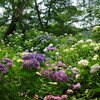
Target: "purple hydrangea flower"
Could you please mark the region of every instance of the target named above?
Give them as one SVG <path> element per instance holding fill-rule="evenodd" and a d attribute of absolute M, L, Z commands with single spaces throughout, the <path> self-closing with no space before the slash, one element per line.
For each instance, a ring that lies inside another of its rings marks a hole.
<path fill-rule="evenodd" d="M 24 69 L 25 68 L 27 69 L 34 68 L 39 68 L 40 66 L 40 65 L 39 61 L 35 59 L 30 59 L 32 60 L 25 60 L 22 65 Z"/>
<path fill-rule="evenodd" d="M 12 64 L 12 60 L 9 58 L 3 58 L 1 61 L 4 63 L 8 64 L 8 63 Z"/>
<path fill-rule="evenodd" d="M 5 68 L 8 68 L 4 65 L 0 64 L 0 74 L 4 74 L 8 72 L 9 71 Z"/>
<path fill-rule="evenodd" d="M 34 58 L 33 54 L 26 54 L 28 55 L 24 55 L 22 58 L 23 60 L 27 60 L 34 59 Z"/>
<path fill-rule="evenodd" d="M 34 54 L 34 58 L 38 60 L 40 62 L 45 62 L 46 60 L 46 58 L 41 54 Z"/>
<path fill-rule="evenodd" d="M 78 74 L 76 70 L 72 69 L 72 73 L 76 76 Z"/>
<path fill-rule="evenodd" d="M 55 73 L 51 75 L 51 79 L 55 81 L 61 81 L 59 82 L 69 81 L 68 77 L 64 72 L 60 71 L 56 72 Z"/>
<path fill-rule="evenodd" d="M 52 70 L 43 70 L 40 72 L 42 76 L 47 77 L 49 78 L 52 73 L 53 73 Z"/>

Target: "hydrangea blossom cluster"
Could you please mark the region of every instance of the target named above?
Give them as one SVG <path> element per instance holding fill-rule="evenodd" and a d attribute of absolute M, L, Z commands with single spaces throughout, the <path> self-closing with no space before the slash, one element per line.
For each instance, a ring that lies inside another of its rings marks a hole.
<path fill-rule="evenodd" d="M 41 54 L 35 54 L 29 53 L 31 54 L 25 55 L 21 58 L 24 60 L 24 61 L 22 65 L 24 69 L 25 68 L 29 69 L 32 68 L 40 68 L 40 62 L 45 62 L 46 60 L 46 58 Z"/>
<path fill-rule="evenodd" d="M 75 86 L 73 83 L 72 87 L 73 89 L 77 89 L 81 88 L 81 84 L 79 83 L 78 82 Z"/>
<path fill-rule="evenodd" d="M 41 54 L 33 54 L 29 53 L 31 54 L 25 55 L 21 58 L 24 60 L 28 60 L 35 59 L 39 61 L 40 62 L 45 62 L 46 60 L 46 58 Z"/>
<path fill-rule="evenodd" d="M 44 52 L 51 51 L 52 50 L 56 50 L 56 47 L 53 47 L 53 44 L 49 44 L 47 48 L 46 46 L 43 51 Z"/>
<path fill-rule="evenodd" d="M 45 35 L 41 35 L 36 38 L 39 39 L 42 43 L 50 39 L 52 39 L 52 35 L 48 34 Z"/>
<path fill-rule="evenodd" d="M 79 66 L 88 66 L 89 62 L 90 61 L 88 61 L 84 59 L 85 60 L 80 60 L 78 63 Z"/>
<path fill-rule="evenodd" d="M 61 61 L 59 61 L 58 64 L 58 66 L 62 66 L 62 67 L 66 68 L 66 64 L 65 64 Z"/>
<path fill-rule="evenodd" d="M 99 57 L 99 55 L 97 54 L 95 54 L 92 59 L 93 60 L 97 60 Z"/>
<path fill-rule="evenodd" d="M 8 72 L 7 67 L 4 65 L 0 64 L 0 74 L 4 74 Z"/>
<path fill-rule="evenodd" d="M 34 59 L 34 58 L 33 54 L 26 54 L 28 55 L 24 55 L 22 58 L 23 60 L 27 60 Z"/>
<path fill-rule="evenodd" d="M 71 89 L 69 89 L 65 92 L 68 94 L 72 94 L 73 92 L 73 90 Z"/>
<path fill-rule="evenodd" d="M 98 64 L 96 64 L 92 66 L 91 67 L 90 73 L 95 73 L 99 71 L 100 71 L 100 65 Z"/>
<path fill-rule="evenodd" d="M 61 97 L 59 96 L 47 95 L 49 96 L 45 96 L 44 99 L 45 100 L 62 100 L 68 98 L 68 96 L 66 95 L 62 95 Z"/>
<path fill-rule="evenodd" d="M 69 81 L 68 76 L 62 71 L 58 71 L 56 72 L 51 75 L 51 79 L 55 81 L 64 82 Z"/>
<path fill-rule="evenodd" d="M 100 32 L 100 26 L 96 26 L 93 28 L 93 32 Z"/>
<path fill-rule="evenodd" d="M 32 59 L 30 60 L 25 60 L 22 65 L 24 69 L 25 68 L 29 69 L 32 68 L 39 68 L 40 66 L 39 60 L 38 62 L 36 59 Z"/>
<path fill-rule="evenodd" d="M 3 58 L 1 61 L 6 64 L 9 65 L 13 65 L 13 63 L 11 59 L 9 58 Z"/>
<path fill-rule="evenodd" d="M 45 62 L 46 60 L 46 58 L 41 54 L 35 54 L 33 55 L 35 59 L 36 59 L 40 62 Z"/>
<path fill-rule="evenodd" d="M 92 40 L 91 39 L 87 39 L 86 42 L 92 42 Z"/>
<path fill-rule="evenodd" d="M 52 70 L 43 70 L 40 72 L 42 76 L 49 78 L 51 77 L 49 76 L 53 73 Z"/>

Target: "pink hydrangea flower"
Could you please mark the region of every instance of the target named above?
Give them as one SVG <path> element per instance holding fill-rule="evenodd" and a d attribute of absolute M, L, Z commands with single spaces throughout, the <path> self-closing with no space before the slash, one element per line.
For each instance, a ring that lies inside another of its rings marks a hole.
<path fill-rule="evenodd" d="M 73 89 L 78 89 L 82 86 L 81 85 L 80 83 L 75 84 L 77 85 L 72 85 Z"/>
<path fill-rule="evenodd" d="M 72 94 L 73 92 L 73 90 L 69 89 L 65 92 L 68 94 Z"/>
<path fill-rule="evenodd" d="M 68 96 L 66 95 L 62 95 L 61 98 L 64 99 L 68 98 Z"/>
<path fill-rule="evenodd" d="M 36 95 L 35 94 L 34 99 L 38 99 L 39 97 L 40 96 Z"/>

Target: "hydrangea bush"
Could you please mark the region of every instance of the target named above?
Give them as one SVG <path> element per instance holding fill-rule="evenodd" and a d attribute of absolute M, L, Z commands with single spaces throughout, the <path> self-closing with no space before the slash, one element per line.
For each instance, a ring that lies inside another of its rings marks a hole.
<path fill-rule="evenodd" d="M 79 37 L 77 35 L 76 37 L 71 35 L 67 36 L 67 34 L 58 37 L 54 36 L 51 34 L 44 33 L 41 35 L 35 31 L 38 34 L 32 35 L 35 37 L 29 36 L 32 31 L 26 34 L 27 40 L 26 38 L 27 43 L 23 43 L 23 44 L 27 50 L 23 51 L 24 50 L 22 44 L 20 51 L 18 45 L 15 41 L 16 47 L 16 49 L 10 47 L 10 44 L 7 45 L 7 47 L 1 45 L 0 50 L 0 91 L 2 91 L 0 95 L 1 100 L 9 100 L 13 99 L 18 100 L 92 100 L 90 99 L 95 100 L 99 98 L 100 89 L 100 43 L 96 42 L 91 39 L 83 40 L 79 40 Z M 2 41 L 2 45 L 3 43 L 5 41 Z M 29 40 L 31 39 L 32 41 Z"/>

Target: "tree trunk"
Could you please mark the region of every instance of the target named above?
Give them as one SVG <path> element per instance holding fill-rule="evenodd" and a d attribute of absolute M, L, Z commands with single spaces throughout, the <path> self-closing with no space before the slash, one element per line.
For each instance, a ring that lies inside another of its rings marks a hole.
<path fill-rule="evenodd" d="M 49 7 L 48 12 L 47 20 L 45 24 L 45 28 L 48 28 L 49 17 L 51 16 L 51 12 L 50 12 L 53 1 L 54 0 L 51 0 L 50 3 Z"/>
<path fill-rule="evenodd" d="M 22 1 L 18 3 L 17 8 L 13 11 L 12 20 L 6 32 L 5 37 L 6 39 L 7 35 L 13 34 L 13 33 L 16 29 L 16 23 L 19 22 L 22 15 L 24 8 L 25 10 L 26 4 L 29 0 L 22 0 Z"/>
<path fill-rule="evenodd" d="M 35 7 L 37 12 L 39 24 L 40 24 L 41 29 L 43 29 L 43 26 L 40 14 L 40 10 L 39 12 L 37 1 L 35 0 Z"/>

